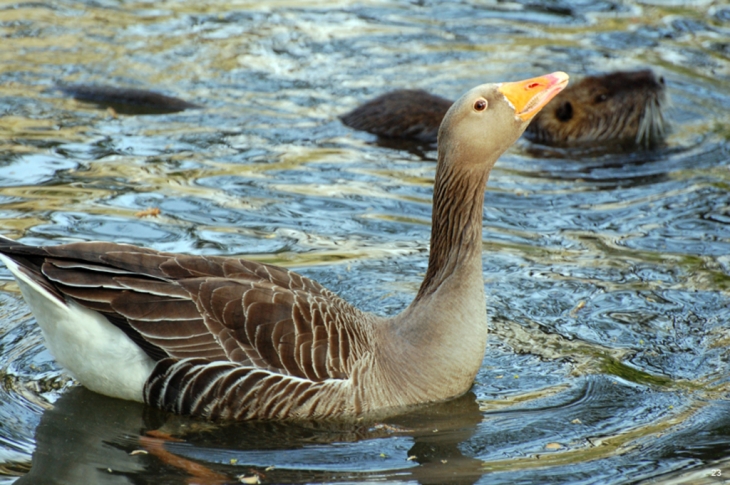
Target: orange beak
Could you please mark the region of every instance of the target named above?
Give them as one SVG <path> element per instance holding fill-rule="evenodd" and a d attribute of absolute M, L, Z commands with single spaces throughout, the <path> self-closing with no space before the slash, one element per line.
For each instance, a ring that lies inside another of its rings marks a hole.
<path fill-rule="evenodd" d="M 523 121 L 529 121 L 551 100 L 562 90 L 567 86 L 569 77 L 566 73 L 558 71 L 547 75 L 516 82 L 502 83 L 498 89 L 513 107 L 515 111 L 515 116 Z"/>

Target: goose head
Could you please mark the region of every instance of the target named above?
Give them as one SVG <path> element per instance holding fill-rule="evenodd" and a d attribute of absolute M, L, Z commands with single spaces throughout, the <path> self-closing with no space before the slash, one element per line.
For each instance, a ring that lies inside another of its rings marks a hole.
<path fill-rule="evenodd" d="M 519 138 L 535 115 L 567 85 L 569 76 L 560 71 L 522 81 L 480 85 L 468 91 L 451 106 L 441 124 L 438 137 L 439 158 L 468 167 L 476 165 L 490 170 L 497 158 Z"/>

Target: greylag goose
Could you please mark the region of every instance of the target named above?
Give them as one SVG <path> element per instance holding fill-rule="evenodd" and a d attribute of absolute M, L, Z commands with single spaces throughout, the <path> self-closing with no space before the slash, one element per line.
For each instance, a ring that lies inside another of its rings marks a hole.
<path fill-rule="evenodd" d="M 413 303 L 397 316 L 386 318 L 360 311 L 314 281 L 282 268 L 235 258 L 173 254 L 124 244 L 93 242 L 36 247 L 1 238 L 0 257 L 13 274 L 41 329 L 47 346 L 56 360 L 87 388 L 108 396 L 144 402 L 173 412 L 217 419 L 316 419 L 393 413 L 407 406 L 450 399 L 468 391 L 484 357 L 487 335 L 487 314 L 482 272 L 482 216 L 485 185 L 496 159 L 515 142 L 538 111 L 567 85 L 568 75 L 558 72 L 518 82 L 480 85 L 466 93 L 448 110 L 440 129 L 433 203 L 431 246 L 427 272 Z"/>
<path fill-rule="evenodd" d="M 655 147 L 663 141 L 667 131 L 663 108 L 666 104 L 665 84 L 663 78 L 658 78 L 649 69 L 638 71 L 619 71 L 597 76 L 588 76 L 560 93 L 535 117 L 526 130 L 525 137 L 531 141 L 546 145 L 563 147 L 600 145 L 620 145 L 627 149 Z M 427 143 L 435 143 L 441 121 L 452 103 L 450 100 L 419 90 L 404 89 L 388 92 L 361 105 L 341 117 L 342 123 L 353 128 L 387 138 L 411 139 Z"/>

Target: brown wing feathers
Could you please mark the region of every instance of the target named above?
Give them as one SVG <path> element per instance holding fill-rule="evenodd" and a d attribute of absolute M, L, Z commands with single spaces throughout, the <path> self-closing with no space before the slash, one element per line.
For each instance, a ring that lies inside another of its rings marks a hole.
<path fill-rule="evenodd" d="M 290 375 L 301 389 L 305 381 L 313 384 L 327 380 L 348 378 L 351 334 L 348 321 L 342 321 L 342 313 L 357 311 L 313 281 L 284 269 L 243 260 L 213 257 L 178 256 L 129 246 L 106 243 L 76 243 L 31 250 L 39 269 L 56 292 L 104 315 L 123 331 L 159 364 L 148 385 L 147 396 L 165 408 L 176 399 L 176 412 L 191 412 L 201 406 L 212 406 L 212 402 L 195 395 L 205 387 L 218 396 L 240 396 L 246 390 L 266 384 L 282 391 L 293 383 L 274 384 L 271 380 Z M 221 403 L 221 413 L 234 412 Z"/>
<path fill-rule="evenodd" d="M 3 250 L 21 262 L 37 281 L 59 298 L 69 298 L 88 308 L 102 313 L 158 363 L 145 388 L 145 400 L 158 406 L 178 412 L 218 417 L 282 416 L 306 401 L 309 412 L 316 413 L 329 405 L 321 402 L 321 388 L 328 379 L 346 379 L 350 373 L 351 338 L 363 339 L 362 335 L 353 333 L 359 312 L 315 282 L 285 269 L 239 259 L 175 255 L 131 246 L 108 243 L 78 243 L 42 248 L 13 244 L 13 250 Z M 293 393 L 289 398 L 273 399 L 283 393 Z"/>
<path fill-rule="evenodd" d="M 241 362 L 278 373 L 316 381 L 332 378 L 346 378 L 344 366 L 347 356 L 340 355 L 340 348 L 349 349 L 348 345 L 341 345 L 336 328 L 338 321 L 333 312 L 332 318 L 324 319 L 321 307 L 337 306 L 345 303 L 335 297 L 328 298 L 323 295 L 312 295 L 299 290 L 289 290 L 268 282 L 260 281 L 254 282 L 225 280 L 218 278 L 180 280 L 181 285 L 189 292 L 211 331 L 226 337 L 219 339 L 228 353 L 228 360 Z M 331 350 L 328 343 L 333 335 L 337 344 Z"/>
<path fill-rule="evenodd" d="M 143 275 L 134 275 L 128 271 L 113 267 L 55 258 L 46 258 L 41 271 L 64 295 L 91 309 L 101 312 L 114 324 L 121 329 L 151 357 L 156 360 L 169 356 L 177 358 L 202 357 L 211 359 L 226 358 L 205 324 L 189 294 L 182 288 L 172 282 L 152 279 Z"/>

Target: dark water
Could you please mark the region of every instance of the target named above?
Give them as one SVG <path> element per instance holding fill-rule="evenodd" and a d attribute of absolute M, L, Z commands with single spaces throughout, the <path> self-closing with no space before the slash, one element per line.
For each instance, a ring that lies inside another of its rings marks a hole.
<path fill-rule="evenodd" d="M 665 148 L 649 153 L 590 155 L 536 148 L 523 141 L 501 159 L 490 180 L 484 215 L 484 275 L 492 330 L 484 363 L 470 395 L 382 423 L 218 426 L 163 415 L 139 405 L 108 399 L 73 386 L 43 347 L 40 333 L 13 283 L 4 284 L 0 300 L 0 482 L 16 483 L 235 483 L 239 475 L 263 474 L 262 483 L 697 483 L 720 483 L 730 475 L 730 294 L 730 6 L 714 1 L 624 2 L 591 0 L 576 2 L 245 2 L 29 2 L 0 4 L 0 227 L 5 235 L 40 244 L 80 240 L 125 241 L 170 251 L 240 255 L 297 268 L 362 308 L 393 315 L 409 303 L 425 271 L 435 153 L 427 147 L 388 145 L 342 126 L 336 117 L 371 97 L 397 87 L 418 87 L 451 99 L 482 82 L 522 79 L 558 69 L 579 76 L 612 70 L 650 67 L 667 80 L 674 130 Z M 155 89 L 203 105 L 203 109 L 159 116 L 119 116 L 66 98 L 52 88 L 61 81 Z M 150 206 L 161 209 L 157 218 L 135 215 Z M 160 445 L 155 429 L 180 440 Z"/>

